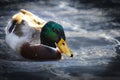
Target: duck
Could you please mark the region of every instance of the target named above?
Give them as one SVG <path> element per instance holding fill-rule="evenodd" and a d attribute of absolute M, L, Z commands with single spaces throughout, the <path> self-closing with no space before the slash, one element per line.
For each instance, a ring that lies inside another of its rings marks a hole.
<path fill-rule="evenodd" d="M 48 22 L 40 18 L 31 12 L 28 11 L 24 9 L 21 9 L 20 12 L 17 13 L 12 16 L 12 19 L 9 20 L 7 26 L 5 28 L 5 40 L 9 47 L 15 51 L 23 57 L 27 59 L 36 60 L 60 60 L 62 57 L 62 53 L 69 57 L 73 57 L 73 53 L 69 46 L 68 45 L 66 39 L 65 33 L 63 28 L 62 25 L 61 25 L 56 22 L 52 21 L 48 21 Z"/>

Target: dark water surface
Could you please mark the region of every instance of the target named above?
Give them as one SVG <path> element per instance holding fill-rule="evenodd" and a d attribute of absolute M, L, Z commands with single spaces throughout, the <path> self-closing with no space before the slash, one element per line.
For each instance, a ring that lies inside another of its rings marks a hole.
<path fill-rule="evenodd" d="M 60 0 L 40 0 L 31 1 L 27 0 L 26 2 L 22 0 L 22 2 L 17 2 L 13 0 L 13 2 L 9 2 L 9 0 L 4 0 L 7 2 L 0 1 L 1 6 L 0 7 L 0 80 L 104 80 L 102 79 L 109 80 L 119 80 L 120 78 L 120 52 L 119 48 L 120 32 L 120 1 L 114 0 Z M 21 57 L 15 52 L 8 47 L 4 40 L 5 36 L 4 29 L 7 23 L 11 18 L 13 14 L 17 13 L 22 8 L 28 10 L 47 21 L 52 20 L 57 22 L 63 25 L 64 27 L 68 43 L 75 55 L 73 58 L 69 58 L 63 55 L 63 59 L 59 61 L 34 61 L 26 60 Z"/>

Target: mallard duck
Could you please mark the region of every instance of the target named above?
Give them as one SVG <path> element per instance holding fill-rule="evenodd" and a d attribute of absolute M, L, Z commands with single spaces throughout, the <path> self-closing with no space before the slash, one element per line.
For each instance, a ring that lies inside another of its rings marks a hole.
<path fill-rule="evenodd" d="M 6 36 L 5 39 L 6 42 L 10 47 L 11 48 L 19 53 L 25 58 L 36 60 L 57 60 L 61 59 L 61 53 L 63 53 L 70 57 L 73 57 L 73 53 L 69 47 L 68 46 L 65 35 L 63 27 L 59 24 L 53 21 L 51 21 L 47 22 L 42 19 L 39 18 L 32 13 L 26 10 L 22 9 L 21 10 L 21 11 L 13 16 L 11 20 L 8 23 L 5 29 Z M 36 33 L 40 41 L 39 43 L 33 43 L 36 38 Z M 39 36 L 38 35 L 39 33 Z"/>

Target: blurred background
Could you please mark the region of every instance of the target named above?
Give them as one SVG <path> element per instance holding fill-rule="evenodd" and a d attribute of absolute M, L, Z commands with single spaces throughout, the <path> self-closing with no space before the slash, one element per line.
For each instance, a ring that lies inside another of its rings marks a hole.
<path fill-rule="evenodd" d="M 120 41 L 119 43 L 120 37 L 120 1 L 118 0 L 1 0 L 0 3 L 0 80 L 27 80 L 25 79 L 34 80 L 87 80 L 101 80 L 105 79 L 112 80 L 119 80 L 120 78 L 120 47 L 119 49 Z M 63 25 L 67 39 L 69 45 L 73 51 L 75 55 L 73 58 L 69 58 L 63 55 L 63 59 L 59 61 L 45 61 L 41 62 L 39 61 L 35 61 L 25 60 L 22 58 L 11 49 L 9 47 L 5 42 L 5 34 L 4 29 L 6 26 L 8 22 L 14 14 L 20 11 L 20 9 L 25 9 L 33 13 L 39 17 L 47 21 L 55 21 Z"/>

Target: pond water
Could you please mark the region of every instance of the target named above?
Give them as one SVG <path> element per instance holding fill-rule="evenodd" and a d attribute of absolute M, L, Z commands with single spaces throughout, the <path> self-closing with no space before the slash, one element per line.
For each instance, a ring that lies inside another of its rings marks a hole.
<path fill-rule="evenodd" d="M 11 3 L 6 3 L 0 2 L 1 3 L 0 12 L 0 80 L 27 80 L 25 79 L 34 80 L 78 80 L 83 79 L 81 80 L 98 79 L 96 80 L 102 79 L 100 80 L 107 79 L 111 80 L 115 79 L 118 80 L 120 75 L 120 55 L 119 57 L 120 52 L 119 48 L 120 42 L 119 43 L 120 37 L 120 16 L 120 5 L 119 7 L 120 1 L 112 0 L 108 1 L 106 0 L 96 1 L 98 0 L 93 1 L 87 0 L 45 0 L 47 1 L 41 0 L 17 2 L 13 0 L 15 2 Z M 4 37 L 5 39 L 5 34 L 4 29 L 8 22 L 14 14 L 20 11 L 20 9 L 25 9 L 33 13 L 43 19 L 47 21 L 55 21 L 63 25 L 67 39 L 69 45 L 73 51 L 75 55 L 73 58 L 69 58 L 63 55 L 63 59 L 59 61 L 34 61 L 26 60 L 21 57 L 15 52 L 11 49 L 8 46 L 5 42 Z"/>

